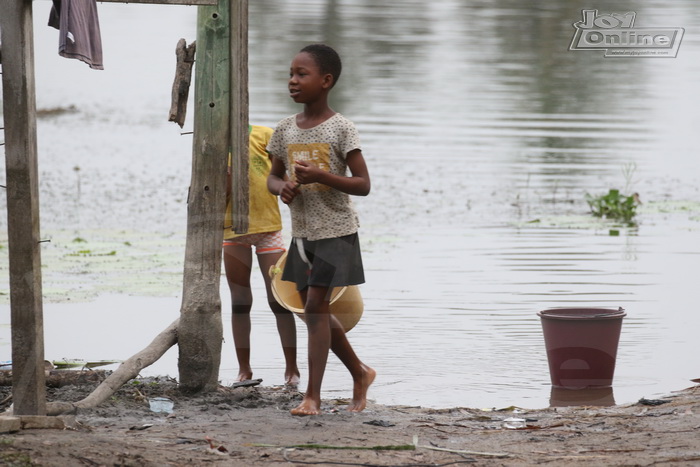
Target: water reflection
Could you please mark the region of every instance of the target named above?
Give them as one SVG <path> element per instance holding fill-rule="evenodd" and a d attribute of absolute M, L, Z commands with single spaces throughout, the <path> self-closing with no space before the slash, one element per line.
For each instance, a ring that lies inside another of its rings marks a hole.
<path fill-rule="evenodd" d="M 587 406 L 597 406 L 606 407 L 615 405 L 615 399 L 612 387 L 603 388 L 568 389 L 564 388 L 551 387 L 549 407 Z"/>
<path fill-rule="evenodd" d="M 547 406 L 551 398 L 545 348 L 537 312 L 551 306 L 621 306 L 628 310 L 617 357 L 615 399 L 623 403 L 684 387 L 693 374 L 698 316 L 692 312 L 700 297 L 693 280 L 699 270 L 700 183 L 695 152 L 699 145 L 700 43 L 688 34 L 676 59 L 605 59 L 600 52 L 567 51 L 585 1 L 470 1 L 258 0 L 250 3 L 250 121 L 273 126 L 280 118 L 298 110 L 285 91 L 289 63 L 296 50 L 309 42 L 326 41 L 340 49 L 345 67 L 331 104 L 357 123 L 374 182 L 371 196 L 357 201 L 368 282 L 362 288 L 366 312 L 350 338 L 362 357 L 380 372 L 370 397 L 380 402 L 432 406 Z M 57 240 L 43 246 L 46 260 L 68 263 L 63 253 L 72 247 L 59 239 L 82 237 L 92 240 L 119 231 L 119 244 L 153 237 L 131 234 L 145 230 L 168 238 L 167 255 L 158 244 L 119 249 L 119 254 L 154 259 L 150 273 L 130 268 L 134 281 L 108 287 L 139 297 L 138 283 L 181 270 L 182 257 L 173 239 L 183 238 L 192 141 L 166 119 L 174 70 L 174 47 L 180 37 L 194 40 L 195 7 L 100 4 L 106 71 L 98 73 L 57 56 L 54 33 L 46 28 L 40 9 L 51 4 L 36 2 L 37 104 L 40 108 L 75 105 L 78 112 L 38 120 L 42 233 Z M 638 228 L 609 236 L 610 226 L 590 222 L 583 196 L 626 184 L 621 167 L 636 162 L 633 187 L 642 197 Z M 636 11 L 639 26 L 679 26 L 691 30 L 700 26 L 700 4 L 681 0 L 641 2 L 622 0 L 605 3 L 610 11 Z M 254 311 L 254 364 L 267 385 L 280 380 L 281 356 L 276 354 L 275 328 L 259 294 Z M 45 307 L 52 314 L 52 290 L 103 289 L 112 275 L 102 276 L 94 259 L 87 258 L 71 272 L 45 262 Z M 324 386 L 329 395 L 347 396 L 348 385 L 342 365 L 331 359 Z M 226 341 L 221 379 L 235 378 L 232 345 Z M 127 305 L 147 315 L 155 305 L 134 300 Z M 116 358 L 103 342 L 105 355 L 89 355 L 97 359 Z M 119 313 L 101 304 L 94 313 Z M 185 129 L 191 129 L 191 111 Z"/>

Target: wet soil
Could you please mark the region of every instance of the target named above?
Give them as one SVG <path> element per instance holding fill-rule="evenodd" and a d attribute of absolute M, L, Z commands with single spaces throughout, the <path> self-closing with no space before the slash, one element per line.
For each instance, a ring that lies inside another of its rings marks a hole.
<path fill-rule="evenodd" d="M 363 413 L 349 413 L 344 408 L 346 400 L 324 400 L 324 414 L 311 417 L 294 417 L 288 413 L 302 398 L 298 391 L 280 387 L 220 387 L 218 391 L 192 396 L 183 395 L 172 378 L 150 378 L 131 381 L 118 390 L 111 399 L 95 408 L 62 417 L 65 429 L 26 429 L 0 435 L 0 465 L 23 466 L 237 466 L 291 464 L 385 466 L 429 466 L 467 464 L 491 466 L 562 465 L 640 465 L 699 465 L 700 456 L 700 386 L 691 387 L 656 400 L 641 400 L 637 403 L 610 407 L 563 407 L 523 410 L 513 407 L 489 411 L 464 407 L 435 409 L 407 406 L 387 406 L 370 403 Z M 48 399 L 75 402 L 83 398 L 97 386 L 96 382 L 48 389 Z M 155 413 L 150 409 L 149 398 L 164 397 L 174 402 L 172 413 Z M 0 387 L 0 398 L 5 399 L 11 389 Z"/>

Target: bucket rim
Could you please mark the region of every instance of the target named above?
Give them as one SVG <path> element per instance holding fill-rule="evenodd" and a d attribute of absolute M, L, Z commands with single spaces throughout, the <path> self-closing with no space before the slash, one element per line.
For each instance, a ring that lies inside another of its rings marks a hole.
<path fill-rule="evenodd" d="M 621 319 L 627 315 L 626 311 L 621 307 L 616 309 L 597 307 L 562 307 L 560 308 L 552 308 L 540 311 L 536 314 L 543 319 L 568 320 L 592 320 Z"/>
<path fill-rule="evenodd" d="M 304 314 L 304 308 L 295 307 L 289 304 L 279 293 L 276 287 L 271 287 L 275 300 L 284 308 L 291 312 L 298 314 Z M 330 304 L 333 304 L 338 301 L 348 288 L 348 286 L 343 286 L 341 287 L 336 287 L 332 289 L 331 294 Z"/>

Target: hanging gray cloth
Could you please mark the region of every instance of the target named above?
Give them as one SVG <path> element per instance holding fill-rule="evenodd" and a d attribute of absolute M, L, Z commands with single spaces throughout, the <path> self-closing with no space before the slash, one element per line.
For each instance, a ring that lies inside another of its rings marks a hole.
<path fill-rule="evenodd" d="M 89 65 L 91 69 L 103 70 L 101 35 L 97 10 L 96 0 L 53 0 L 53 5 L 50 13 L 48 25 L 59 30 L 59 55 L 68 58 L 78 59 Z"/>

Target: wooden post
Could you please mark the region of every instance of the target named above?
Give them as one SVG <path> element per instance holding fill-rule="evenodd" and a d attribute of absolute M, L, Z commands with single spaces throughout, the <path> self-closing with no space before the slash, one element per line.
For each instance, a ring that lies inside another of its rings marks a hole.
<path fill-rule="evenodd" d="M 188 200 L 188 217 L 183 286 L 183 297 L 178 334 L 180 388 L 186 392 L 210 391 L 218 387 L 218 373 L 220 364 L 223 333 L 219 288 L 221 276 L 221 255 L 225 206 L 226 170 L 230 136 L 229 104 L 230 96 L 230 68 L 229 64 L 230 10 L 229 0 L 220 0 L 217 7 L 198 7 L 197 34 L 197 54 L 195 72 L 195 107 L 192 175 Z"/>
<path fill-rule="evenodd" d="M 230 41 L 231 85 L 230 112 L 231 120 L 232 174 L 231 193 L 232 224 L 233 230 L 237 233 L 247 233 L 249 226 L 249 133 L 248 58 L 248 0 L 232 0 L 231 5 L 230 19 L 231 33 Z"/>
<path fill-rule="evenodd" d="M 37 155 L 35 82 L 34 78 L 32 0 L 3 0 L 0 21 L 2 52 L 2 67 L 7 194 L 12 349 L 14 415 L 46 415 L 46 395 L 45 380 L 39 220 L 39 201 Z"/>

